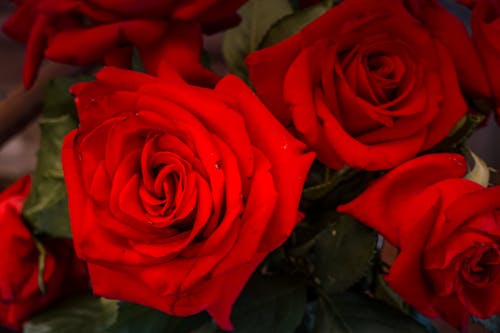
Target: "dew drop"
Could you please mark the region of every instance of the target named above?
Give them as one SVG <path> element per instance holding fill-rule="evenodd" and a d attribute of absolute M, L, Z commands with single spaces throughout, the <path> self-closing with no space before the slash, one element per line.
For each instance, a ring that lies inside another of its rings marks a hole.
<path fill-rule="evenodd" d="M 221 169 L 222 167 L 222 161 L 217 161 L 214 166 L 216 169 Z"/>
<path fill-rule="evenodd" d="M 94 98 L 92 98 L 91 100 L 90 98 L 88 105 L 87 103 L 87 108 L 93 108 L 97 106 L 98 105 L 98 101 Z"/>
<path fill-rule="evenodd" d="M 287 144 L 286 142 L 282 147 L 283 150 L 287 150 L 289 146 L 288 142 Z"/>

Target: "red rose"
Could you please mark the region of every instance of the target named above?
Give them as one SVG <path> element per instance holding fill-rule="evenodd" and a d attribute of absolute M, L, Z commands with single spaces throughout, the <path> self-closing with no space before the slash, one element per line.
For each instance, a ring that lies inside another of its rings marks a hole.
<path fill-rule="evenodd" d="M 497 119 L 500 120 L 500 32 L 500 2 L 496 0 L 476 0 L 473 4 L 469 4 L 473 7 L 471 22 L 473 40 L 478 50 L 486 68 L 495 100 L 497 115 Z"/>
<path fill-rule="evenodd" d="M 491 92 L 485 70 L 479 55 L 462 22 L 456 17 L 446 10 L 444 6 L 439 3 L 439 0 L 404 0 L 407 8 L 413 16 L 419 20 L 428 30 L 434 38 L 438 39 L 449 51 L 458 74 L 458 79 L 466 96 L 474 98 L 477 97 L 487 98 L 491 97 Z"/>
<path fill-rule="evenodd" d="M 19 0 L 19 7 L 5 24 L 4 29 L 11 37 L 27 43 L 26 58 L 24 72 L 24 81 L 27 88 L 31 85 L 43 56 L 55 61 L 82 66 L 103 61 L 107 64 L 119 67 L 129 67 L 133 48 L 136 47 L 148 72 L 156 74 L 161 71 L 161 62 L 175 64 L 183 75 L 199 84 L 213 83 L 217 76 L 200 65 L 201 32 L 199 23 L 212 26 L 221 21 L 234 20 L 236 9 L 247 0 L 219 0 L 215 1 L 195 0 L 188 1 L 160 0 L 96 0 Z"/>
<path fill-rule="evenodd" d="M 306 175 L 314 157 L 312 153 L 305 154 L 303 144 L 293 138 L 272 116 L 243 82 L 232 75 L 221 80 L 214 90 L 189 85 L 182 81 L 157 79 L 137 72 L 106 68 L 97 75 L 97 81 L 73 86 L 81 126 L 67 136 L 63 145 L 63 169 L 68 190 L 72 230 L 78 255 L 87 261 L 94 292 L 109 298 L 125 300 L 156 308 L 173 315 L 184 316 L 207 310 L 222 328 L 231 329 L 229 318 L 232 305 L 251 274 L 266 255 L 285 241 L 300 218 L 297 209 Z"/>
<path fill-rule="evenodd" d="M 61 297 L 73 292 L 85 290 L 88 286 L 88 280 L 84 264 L 75 257 L 70 240 L 53 240 L 44 244 L 46 252 L 43 280 L 45 294 L 41 293 L 38 279 L 39 275 L 39 259 L 40 253 L 33 238 L 21 219 L 21 209 L 30 189 L 31 177 L 23 177 L 0 195 L 0 325 L 16 330 L 20 329 L 23 322 L 27 320 L 32 314 L 46 307 Z"/>
<path fill-rule="evenodd" d="M 462 156 L 454 154 L 431 154 L 409 161 L 390 172 L 369 186 L 367 190 L 351 202 L 338 208 L 339 212 L 350 214 L 381 233 L 389 242 L 399 248 L 400 252 L 392 266 L 386 279 L 390 286 L 421 313 L 431 317 L 442 317 L 457 328 L 464 328 L 467 323 L 469 312 L 482 319 L 500 312 L 500 186 L 485 188 L 461 177 L 466 173 L 466 164 Z"/>
<path fill-rule="evenodd" d="M 455 50 L 434 36 L 434 32 L 413 17 L 403 5 L 402 1 L 384 0 L 345 0 L 294 36 L 278 44 L 251 54 L 247 59 L 251 79 L 257 92 L 271 110 L 284 124 L 293 126 L 293 131 L 318 153 L 318 159 L 331 168 L 338 169 L 345 165 L 357 168 L 376 170 L 390 168 L 415 156 L 418 152 L 429 149 L 443 139 L 468 109 L 456 78 L 461 75 L 460 66 L 454 65 Z M 443 20 L 448 25 L 449 38 L 461 40 L 467 37 L 464 28 Z M 461 58 L 468 55 L 461 53 Z"/>

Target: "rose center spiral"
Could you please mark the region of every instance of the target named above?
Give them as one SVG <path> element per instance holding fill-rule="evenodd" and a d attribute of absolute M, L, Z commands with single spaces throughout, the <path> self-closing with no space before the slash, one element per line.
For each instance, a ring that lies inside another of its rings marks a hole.
<path fill-rule="evenodd" d="M 500 280 L 500 253 L 498 246 L 489 244 L 481 244 L 473 247 L 466 251 L 465 258 L 462 262 L 460 270 L 461 271 L 461 275 L 464 281 L 472 285 L 477 287 L 490 285 L 490 284 Z"/>

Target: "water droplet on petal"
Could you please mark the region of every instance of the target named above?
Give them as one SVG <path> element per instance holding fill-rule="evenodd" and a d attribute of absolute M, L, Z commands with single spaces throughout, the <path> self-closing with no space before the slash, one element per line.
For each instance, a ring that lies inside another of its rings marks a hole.
<path fill-rule="evenodd" d="M 289 146 L 288 142 L 287 144 L 286 142 L 282 147 L 283 150 L 287 150 Z"/>
<path fill-rule="evenodd" d="M 98 102 L 95 98 L 91 98 L 93 99 L 90 99 L 86 107 L 87 108 L 93 108 L 97 107 L 98 103 Z"/>
<path fill-rule="evenodd" d="M 216 169 L 221 169 L 222 167 L 222 161 L 217 161 L 214 166 Z"/>

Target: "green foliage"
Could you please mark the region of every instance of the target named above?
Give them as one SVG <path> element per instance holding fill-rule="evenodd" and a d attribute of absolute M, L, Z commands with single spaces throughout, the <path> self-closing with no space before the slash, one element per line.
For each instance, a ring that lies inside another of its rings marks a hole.
<path fill-rule="evenodd" d="M 333 317 L 326 313 L 324 307 L 318 307 L 318 319 L 326 318 L 322 320 L 317 320 L 315 324 L 315 332 L 319 333 L 340 332 L 344 332 L 333 329 L 332 322 L 325 319 L 340 318 L 343 322 L 339 325 L 345 325 L 349 332 L 356 333 L 363 333 L 367 332 L 374 333 L 399 333 L 403 332 L 410 333 L 425 333 L 426 329 L 410 317 L 385 303 L 363 295 L 346 293 L 348 294 L 339 294 L 327 299 L 326 302 L 330 302 L 335 305 L 337 316 Z M 324 326 L 327 324 L 331 326 Z"/>
<path fill-rule="evenodd" d="M 41 134 L 41 140 L 36 169 L 33 178 L 32 188 L 23 208 L 23 215 L 35 234 L 45 234 L 55 237 L 71 237 L 68 213 L 67 198 L 62 168 L 61 155 L 62 142 L 66 134 L 77 126 L 76 109 L 69 88 L 73 83 L 88 80 L 88 76 L 73 78 L 59 78 L 52 81 L 46 89 L 42 116 L 40 120 Z"/>
<path fill-rule="evenodd" d="M 351 333 L 351 331 L 340 315 L 338 311 L 333 303 L 329 298 L 326 297 L 319 300 L 313 329 L 313 333 Z"/>
<path fill-rule="evenodd" d="M 306 286 L 299 281 L 287 277 L 254 275 L 237 301 L 233 309 L 231 319 L 235 327 L 234 333 L 286 333 L 293 332 L 299 325 L 304 314 L 306 303 Z"/>
<path fill-rule="evenodd" d="M 348 167 L 346 166 L 341 169 L 337 171 L 325 167 L 324 174 L 320 183 L 304 188 L 302 195 L 303 199 L 308 200 L 318 200 L 324 197 L 336 187 L 340 182 L 344 180 L 348 173 L 353 171 Z"/>
<path fill-rule="evenodd" d="M 368 271 L 371 266 L 375 253 L 377 238 L 376 232 L 368 228 L 347 215 L 342 215 L 338 221 L 339 222 L 331 223 L 317 236 L 315 251 L 316 255 L 314 261 L 315 273 L 323 290 L 327 293 L 333 293 L 342 292 L 346 290 L 362 278 Z M 327 212 L 324 218 L 333 221 L 337 220 L 338 214 L 334 212 Z"/>
<path fill-rule="evenodd" d="M 328 11 L 329 7 L 322 3 L 312 6 L 289 15 L 285 16 L 274 24 L 272 26 L 267 32 L 261 42 L 260 48 L 262 48 L 274 45 L 292 36 L 297 33 L 303 28 L 310 23 Z"/>
<path fill-rule="evenodd" d="M 138 72 L 145 73 L 147 73 L 146 72 L 145 68 L 138 51 L 134 46 L 133 50 L 131 62 L 131 69 Z"/>
<path fill-rule="evenodd" d="M 250 0 L 240 9 L 240 13 L 242 20 L 239 26 L 225 32 L 222 48 L 222 52 L 227 66 L 230 72 L 247 81 L 248 73 L 248 69 L 244 62 L 244 58 L 249 54 L 257 50 L 264 36 L 273 23 L 277 21 L 281 18 L 292 13 L 292 8 L 287 0 Z"/>
<path fill-rule="evenodd" d="M 110 326 L 115 321 L 117 314 L 117 302 L 85 295 L 69 299 L 62 302 L 56 306 L 45 311 L 31 318 L 28 322 L 24 324 L 23 333 L 52 333 L 56 332 L 63 333 L 104 333 L 106 328 Z"/>
<path fill-rule="evenodd" d="M 373 292 L 373 296 L 377 299 L 386 303 L 398 309 L 403 313 L 410 314 L 412 309 L 410 305 L 405 302 L 396 292 L 391 289 L 384 279 L 382 274 L 379 274 L 376 278 L 376 287 Z"/>
<path fill-rule="evenodd" d="M 173 317 L 154 309 L 131 303 L 122 302 L 119 307 L 118 317 L 116 321 L 106 332 L 109 333 L 135 333 L 139 332 L 144 333 L 186 333 L 191 332 L 210 320 L 207 314 L 200 314 L 189 317 Z"/>

